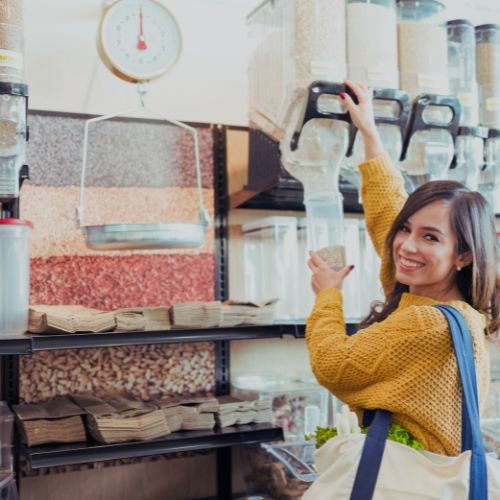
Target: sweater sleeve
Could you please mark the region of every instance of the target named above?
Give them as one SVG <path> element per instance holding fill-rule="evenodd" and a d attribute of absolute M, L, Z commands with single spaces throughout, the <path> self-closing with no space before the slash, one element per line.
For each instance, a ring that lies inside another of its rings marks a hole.
<path fill-rule="evenodd" d="M 315 306 L 307 321 L 306 328 L 306 340 L 309 351 L 312 370 L 319 382 L 333 392 L 337 393 L 344 390 L 350 391 L 368 386 L 380 378 L 386 367 L 384 361 L 387 356 L 386 336 L 380 335 L 375 335 L 370 327 L 351 336 L 347 336 L 342 309 L 342 296 L 340 291 L 336 289 L 326 289 L 317 294 Z"/>
<path fill-rule="evenodd" d="M 402 208 L 407 198 L 404 186 L 404 181 L 400 173 L 391 163 L 386 153 L 382 153 L 360 165 L 362 197 L 365 215 L 366 226 L 377 253 L 381 258 L 382 262 L 380 274 L 381 281 L 386 295 L 392 290 L 394 283 L 394 270 L 388 261 L 384 249 L 386 237 L 396 217 Z"/>

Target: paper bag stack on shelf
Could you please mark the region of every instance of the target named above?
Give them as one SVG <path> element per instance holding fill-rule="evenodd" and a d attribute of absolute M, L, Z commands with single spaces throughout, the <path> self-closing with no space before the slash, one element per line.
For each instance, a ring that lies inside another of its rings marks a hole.
<path fill-rule="evenodd" d="M 219 406 L 216 398 L 206 397 L 175 397 L 157 401 L 156 403 L 163 413 L 171 430 L 206 430 L 213 429 L 215 425 L 215 420 L 214 415 Z"/>
<path fill-rule="evenodd" d="M 171 324 L 169 314 L 169 308 L 165 307 L 147 307 L 137 308 L 133 307 L 131 308 L 125 308 L 114 311 L 114 315 L 116 323 L 115 331 L 159 331 L 171 329 Z"/>
<path fill-rule="evenodd" d="M 257 423 L 272 422 L 273 417 L 271 407 L 271 401 L 264 401 L 260 400 L 252 401 L 243 401 L 231 396 L 221 396 L 217 398 L 219 404 L 219 408 L 215 416 L 217 424 L 221 428 L 234 425 L 241 425 L 251 423 Z"/>
<path fill-rule="evenodd" d="M 61 396 L 45 403 L 13 405 L 13 410 L 17 418 L 17 423 L 21 433 L 22 439 L 28 446 L 33 446 L 48 443 L 69 443 L 85 441 L 86 437 L 85 427 L 82 417 L 84 411 L 70 400 L 67 396 Z"/>
<path fill-rule="evenodd" d="M 173 325 L 177 327 L 204 328 L 216 327 L 220 325 L 221 321 L 221 314 L 222 306 L 220 301 L 213 301 L 209 302 L 193 302 L 174 304 L 170 309 L 171 320 Z"/>
<path fill-rule="evenodd" d="M 79 393 L 70 396 L 86 413 L 86 421 L 90 434 L 98 441 L 105 443 L 114 443 L 139 440 L 148 440 L 167 435 L 170 431 L 162 411 L 157 409 L 155 405 L 135 400 L 119 395 L 105 395 L 100 398 L 87 393 Z"/>

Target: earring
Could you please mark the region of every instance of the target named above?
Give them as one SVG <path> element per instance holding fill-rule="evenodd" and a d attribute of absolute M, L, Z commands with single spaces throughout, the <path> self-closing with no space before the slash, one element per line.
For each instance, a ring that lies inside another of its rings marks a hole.
<path fill-rule="evenodd" d="M 456 266 L 456 269 L 459 273 L 462 269 L 462 267 L 458 266 Z"/>

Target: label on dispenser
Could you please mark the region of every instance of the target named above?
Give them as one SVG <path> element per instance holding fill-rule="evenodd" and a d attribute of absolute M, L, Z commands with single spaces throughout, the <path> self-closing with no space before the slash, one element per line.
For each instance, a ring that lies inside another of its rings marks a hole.
<path fill-rule="evenodd" d="M 9 67 L 14 68 L 19 70 L 23 70 L 23 54 L 16 52 L 4 49 L 0 49 L 0 67 Z"/>
<path fill-rule="evenodd" d="M 496 97 L 497 98 L 489 98 L 485 100 L 485 109 L 488 111 L 499 111 L 500 109 L 500 98 Z"/>
<path fill-rule="evenodd" d="M 459 93 L 457 97 L 459 101 L 462 106 L 469 107 L 473 105 L 474 101 L 474 94 L 472 93 Z"/>
<path fill-rule="evenodd" d="M 433 74 L 429 74 L 419 73 L 417 76 L 417 83 L 419 87 L 424 87 L 436 89 L 441 87 L 441 79 L 437 76 Z"/>
<path fill-rule="evenodd" d="M 312 60 L 310 63 L 310 73 L 312 77 L 332 78 L 333 80 L 337 80 L 342 81 L 344 78 L 340 76 L 345 68 L 340 67 L 340 65 L 331 61 L 325 60 Z"/>

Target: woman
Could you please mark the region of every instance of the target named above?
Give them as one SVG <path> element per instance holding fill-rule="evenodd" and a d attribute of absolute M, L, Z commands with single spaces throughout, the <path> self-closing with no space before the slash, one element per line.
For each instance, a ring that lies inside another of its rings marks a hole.
<path fill-rule="evenodd" d="M 371 93 L 362 83 L 345 82 L 358 97 L 358 105 L 346 94 L 340 95 L 354 123 L 364 138 L 366 161 L 359 166 L 362 178 L 362 194 L 367 228 L 382 262 L 381 277 L 386 299 L 381 307 L 374 307 L 355 335 L 347 337 L 343 316 L 341 286 L 353 266 L 347 266 L 336 273 L 316 253 L 311 252 L 312 287 L 317 295 L 314 308 L 307 321 L 306 336 L 312 369 L 320 383 L 361 415 L 363 409 L 387 409 L 393 413 L 393 421 L 403 426 L 430 451 L 453 456 L 461 452 L 461 396 L 456 364 L 446 318 L 432 305 L 449 304 L 462 313 L 470 329 L 474 348 L 480 406 L 484 403 L 489 383 L 489 363 L 487 333 L 497 334 L 500 326 L 500 281 L 498 266 L 500 254 L 496 239 L 493 215 L 483 196 L 454 181 L 433 181 L 419 188 L 408 198 L 404 190 L 402 177 L 391 164 L 383 150 L 374 121 Z"/>

